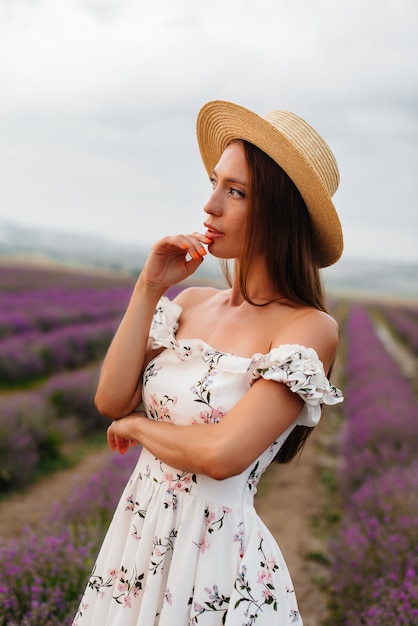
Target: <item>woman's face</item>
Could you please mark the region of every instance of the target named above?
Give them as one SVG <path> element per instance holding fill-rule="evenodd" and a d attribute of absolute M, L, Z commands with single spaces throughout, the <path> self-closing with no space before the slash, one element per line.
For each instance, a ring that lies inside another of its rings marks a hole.
<path fill-rule="evenodd" d="M 242 252 L 245 219 L 248 210 L 249 174 L 243 143 L 239 141 L 235 141 L 228 145 L 214 169 L 211 179 L 213 191 L 204 209 L 208 216 L 204 224 L 207 229 L 205 235 L 213 241 L 208 248 L 211 254 L 220 258 L 238 258 Z"/>

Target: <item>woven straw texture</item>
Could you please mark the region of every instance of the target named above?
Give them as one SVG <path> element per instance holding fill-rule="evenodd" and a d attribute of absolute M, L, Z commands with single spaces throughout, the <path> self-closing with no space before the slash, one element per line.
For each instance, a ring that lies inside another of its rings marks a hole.
<path fill-rule="evenodd" d="M 329 147 L 319 134 L 305 121 L 293 113 L 279 110 L 270 112 L 263 118 L 243 107 L 232 103 L 218 100 L 207 103 L 200 111 L 197 121 L 197 134 L 200 151 L 207 173 L 211 175 L 223 151 L 233 139 L 243 139 L 255 145 L 267 154 L 284 169 L 295 184 L 302 196 L 310 213 L 314 231 L 314 237 L 318 261 L 321 267 L 332 265 L 340 258 L 343 248 L 343 239 L 340 221 L 331 199 L 338 186 L 339 174 L 337 163 Z"/>

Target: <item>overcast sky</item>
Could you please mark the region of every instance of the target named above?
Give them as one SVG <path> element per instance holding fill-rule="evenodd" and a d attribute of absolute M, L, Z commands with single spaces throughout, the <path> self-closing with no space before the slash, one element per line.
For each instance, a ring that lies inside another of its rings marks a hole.
<path fill-rule="evenodd" d="M 95 234 L 145 246 L 165 234 L 202 230 L 203 206 L 210 190 L 195 139 L 195 119 L 201 106 L 210 99 L 230 100 L 262 114 L 276 108 L 292 110 L 310 123 L 327 139 L 340 165 L 341 183 L 334 200 L 343 225 L 346 258 L 418 261 L 418 3 L 414 0 L 216 0 L 204 3 L 197 0 L 0 0 L 0 219 L 32 226 Z"/>

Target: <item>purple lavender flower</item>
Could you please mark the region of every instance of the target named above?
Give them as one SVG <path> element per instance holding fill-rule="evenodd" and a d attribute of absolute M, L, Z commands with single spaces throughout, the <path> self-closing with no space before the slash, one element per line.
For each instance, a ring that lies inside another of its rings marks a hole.
<path fill-rule="evenodd" d="M 330 550 L 333 557 L 331 580 L 332 605 L 335 618 L 341 626 L 364 624 L 371 626 L 407 625 L 416 623 L 418 615 L 418 587 L 416 579 L 418 568 L 418 466 L 416 459 L 416 442 L 418 438 L 418 410 L 412 386 L 401 373 L 398 366 L 376 335 L 373 323 L 364 307 L 358 306 L 351 310 L 346 329 L 347 347 L 345 403 L 346 422 L 343 431 L 343 443 L 344 471 L 342 477 L 342 489 L 345 505 L 340 528 Z"/>

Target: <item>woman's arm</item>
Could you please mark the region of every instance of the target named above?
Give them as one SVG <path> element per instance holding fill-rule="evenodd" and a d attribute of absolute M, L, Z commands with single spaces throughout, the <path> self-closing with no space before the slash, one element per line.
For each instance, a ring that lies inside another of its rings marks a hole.
<path fill-rule="evenodd" d="M 136 413 L 119 420 L 114 421 L 108 429 L 108 441 L 111 449 L 123 453 L 127 451 L 131 441 L 141 444 L 160 460 L 180 470 L 204 474 L 216 479 L 224 479 L 242 472 L 273 442 L 282 434 L 298 415 L 304 402 L 281 383 L 259 379 L 219 423 L 185 426 L 155 421 Z"/>
<path fill-rule="evenodd" d="M 103 363 L 95 398 L 95 404 L 101 414 L 113 419 L 129 414 L 140 404 L 142 391 L 141 376 L 149 346 L 149 331 L 155 308 L 161 294 L 160 290 L 148 290 L 139 278 L 135 287 L 125 314 L 109 348 Z"/>
<path fill-rule="evenodd" d="M 95 397 L 95 403 L 100 413 L 110 418 L 115 419 L 128 415 L 141 403 L 141 382 L 142 372 L 149 357 L 149 332 L 154 312 L 159 299 L 171 285 L 177 284 L 193 273 L 201 263 L 206 252 L 201 243 L 209 243 L 205 236 L 198 233 L 186 236 L 182 235 L 164 238 L 154 245 L 135 286 L 129 305 L 104 360 Z M 188 253 L 191 258 L 186 260 Z"/>
<path fill-rule="evenodd" d="M 139 443 L 164 462 L 183 471 L 202 473 L 216 479 L 222 479 L 241 473 L 291 425 L 303 407 L 303 400 L 282 383 L 259 378 L 243 397 L 225 416 L 220 423 L 184 426 L 150 420 L 135 414 L 112 423 L 108 430 L 108 441 L 111 448 L 123 453 L 127 450 L 131 441 Z M 327 370 L 334 358 L 338 336 L 338 330 L 334 321 L 327 315 L 304 315 L 291 329 L 287 336 L 282 334 L 280 343 L 276 339 L 274 344 L 298 343 L 315 349 Z M 298 338 L 305 338 L 303 344 Z"/>

